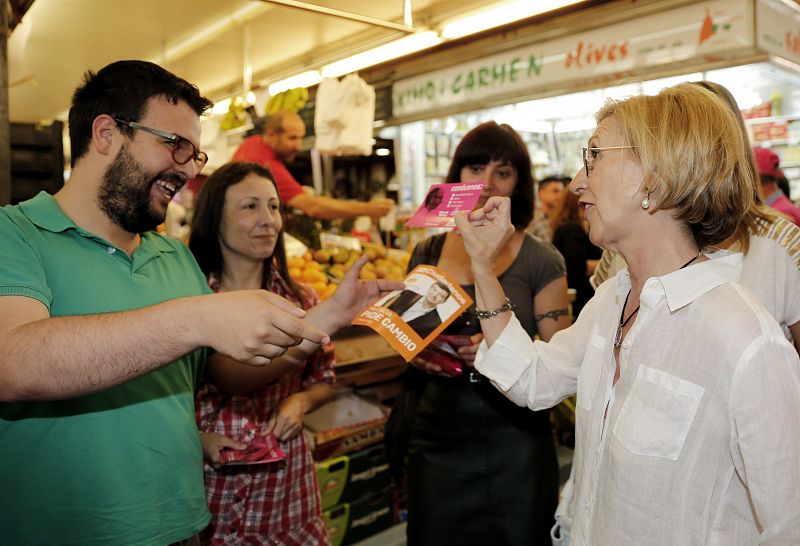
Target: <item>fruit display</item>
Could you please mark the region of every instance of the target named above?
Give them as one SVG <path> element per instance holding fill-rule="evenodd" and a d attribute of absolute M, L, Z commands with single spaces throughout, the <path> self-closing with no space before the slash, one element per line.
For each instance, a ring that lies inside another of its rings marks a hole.
<path fill-rule="evenodd" d="M 250 118 L 247 112 L 248 102 L 242 97 L 234 97 L 230 102 L 228 112 L 223 115 L 220 121 L 220 128 L 225 131 L 243 126 L 249 122 Z"/>
<path fill-rule="evenodd" d="M 305 105 L 309 97 L 307 88 L 294 88 L 279 93 L 270 97 L 265 107 L 266 114 L 270 115 L 282 110 L 289 110 L 295 112 L 300 111 Z"/>
<path fill-rule="evenodd" d="M 330 296 L 350 268 L 364 253 L 370 258 L 360 272 L 359 278 L 363 280 L 380 279 L 403 280 L 410 257 L 409 253 L 374 245 L 366 245 L 362 251 L 338 247 L 307 251 L 302 255 L 289 258 L 287 263 L 290 277 L 295 281 L 312 287 L 323 301 Z"/>

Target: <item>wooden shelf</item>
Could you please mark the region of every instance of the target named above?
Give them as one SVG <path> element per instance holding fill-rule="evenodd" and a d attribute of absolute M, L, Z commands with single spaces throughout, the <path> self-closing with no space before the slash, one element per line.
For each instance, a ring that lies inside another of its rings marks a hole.
<path fill-rule="evenodd" d="M 10 128 L 11 197 L 11 205 L 33 197 L 42 190 L 52 194 L 58 191 L 64 183 L 63 122 L 56 121 L 49 125 L 42 125 L 22 123 L 11 123 Z"/>
<path fill-rule="evenodd" d="M 753 125 L 763 123 L 767 123 L 779 121 L 790 121 L 800 119 L 800 114 L 787 114 L 783 115 L 744 119 L 746 125 Z"/>
<path fill-rule="evenodd" d="M 785 138 L 781 139 L 761 140 L 752 140 L 752 144 L 755 146 L 768 147 L 776 146 L 780 146 L 795 145 L 800 144 L 800 141 L 792 139 Z"/>
<path fill-rule="evenodd" d="M 337 375 L 337 383 L 352 386 L 360 387 L 394 380 L 404 371 L 407 365 L 400 355 L 382 338 L 376 333 L 366 327 L 352 326 L 338 332 L 333 339 L 336 362 L 335 370 Z"/>
<path fill-rule="evenodd" d="M 398 353 L 381 337 L 373 331 L 365 327 L 352 326 L 338 332 L 333 338 L 337 363 L 337 367 L 349 366 L 386 358 L 399 357 Z"/>

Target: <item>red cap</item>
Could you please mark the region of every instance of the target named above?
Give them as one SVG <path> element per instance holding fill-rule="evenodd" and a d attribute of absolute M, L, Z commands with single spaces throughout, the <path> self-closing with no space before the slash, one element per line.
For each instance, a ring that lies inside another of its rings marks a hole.
<path fill-rule="evenodd" d="M 781 159 L 770 149 L 759 147 L 754 147 L 754 152 L 758 169 L 760 175 L 776 177 L 780 176 L 782 174 L 778 168 Z"/>

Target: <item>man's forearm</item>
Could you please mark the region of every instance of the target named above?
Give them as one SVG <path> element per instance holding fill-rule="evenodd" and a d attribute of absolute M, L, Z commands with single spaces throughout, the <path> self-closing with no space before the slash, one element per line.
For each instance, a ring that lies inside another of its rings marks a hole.
<path fill-rule="evenodd" d="M 316 305 L 309 310 L 305 320 L 308 324 L 312 325 L 332 337 L 343 325 L 340 322 L 342 311 L 337 309 L 332 300 L 326 300 Z M 298 345 L 291 348 L 283 355 L 275 360 L 285 360 L 291 365 L 298 365 L 303 363 L 310 356 L 320 348 L 319 344 L 304 340 Z"/>
<path fill-rule="evenodd" d="M 198 298 L 183 298 L 139 310 L 98 315 L 46 318 L 23 324 L 11 330 L 0 343 L 0 401 L 65 399 L 99 391 L 133 379 L 165 365 L 201 346 L 197 315 L 192 311 Z"/>
<path fill-rule="evenodd" d="M 369 204 L 364 202 L 339 200 L 324 196 L 305 194 L 301 194 L 290 200 L 288 205 L 302 211 L 307 215 L 319 219 L 328 220 L 350 218 L 369 215 L 370 211 Z"/>
<path fill-rule="evenodd" d="M 255 367 L 247 366 L 229 357 L 216 353 L 208 359 L 207 364 L 211 380 L 220 390 L 231 395 L 240 395 L 277 380 L 286 373 L 303 364 L 314 353 L 319 349 L 321 345 L 304 340 L 298 345 L 291 348 L 283 355 L 275 359 L 267 365 L 262 367 Z M 305 320 L 322 331 L 332 336 L 340 327 L 336 308 L 332 304 L 330 299 L 311 308 Z"/>

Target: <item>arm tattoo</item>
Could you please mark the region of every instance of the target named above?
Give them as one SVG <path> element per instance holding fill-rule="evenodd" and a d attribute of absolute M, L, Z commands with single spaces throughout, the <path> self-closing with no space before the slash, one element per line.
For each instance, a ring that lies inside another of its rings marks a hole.
<path fill-rule="evenodd" d="M 535 315 L 535 321 L 538 322 L 543 319 L 548 318 L 557 321 L 560 316 L 568 316 L 568 308 L 562 308 L 560 309 L 555 309 L 539 315 Z"/>

